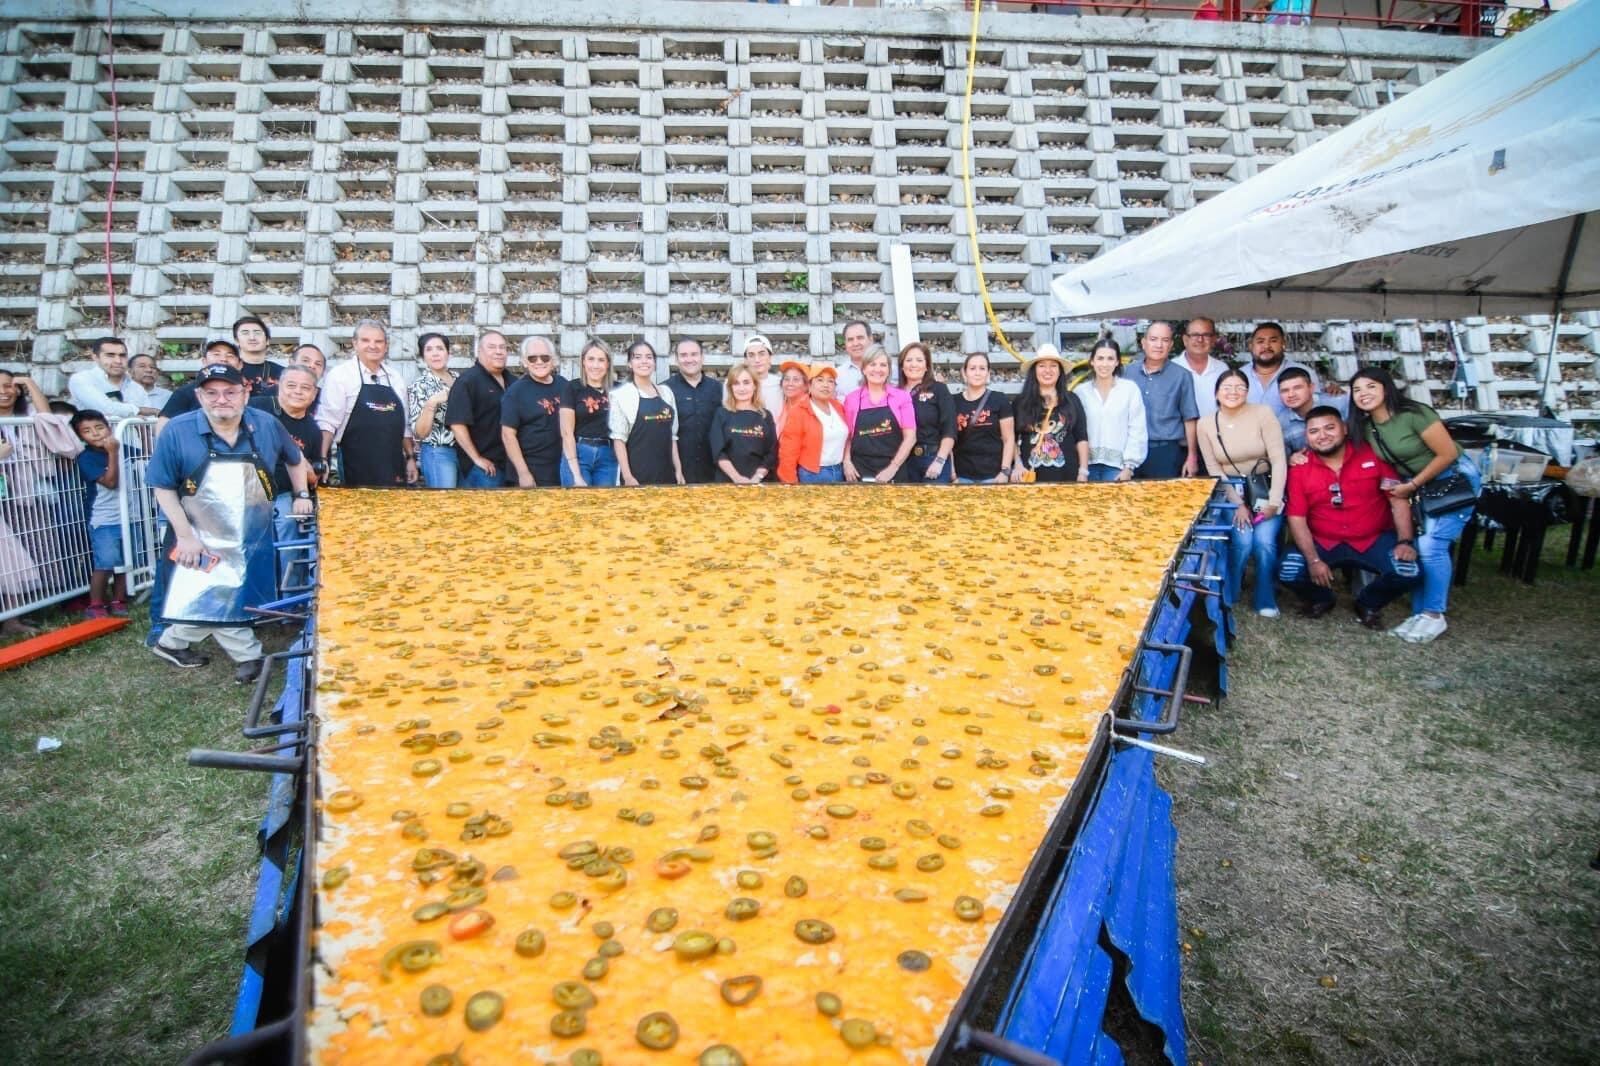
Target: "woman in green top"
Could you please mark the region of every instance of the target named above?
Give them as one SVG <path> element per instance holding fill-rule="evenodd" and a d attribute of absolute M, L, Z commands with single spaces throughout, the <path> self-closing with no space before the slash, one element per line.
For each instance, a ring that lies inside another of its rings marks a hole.
<path fill-rule="evenodd" d="M 1481 490 L 1481 476 L 1471 459 L 1464 454 L 1432 407 L 1403 397 L 1389 372 L 1369 366 L 1358 371 L 1350 381 L 1352 429 L 1354 437 L 1363 441 L 1407 479 L 1389 491 L 1398 499 L 1411 499 L 1422 486 L 1435 479 L 1458 473 L 1466 477 L 1476 490 Z M 1413 643 L 1427 643 L 1446 631 L 1445 614 L 1452 577 L 1451 545 L 1458 540 L 1474 511 L 1469 505 L 1442 515 L 1421 516 L 1416 546 L 1423 577 L 1413 593 L 1413 615 L 1390 632 Z"/>

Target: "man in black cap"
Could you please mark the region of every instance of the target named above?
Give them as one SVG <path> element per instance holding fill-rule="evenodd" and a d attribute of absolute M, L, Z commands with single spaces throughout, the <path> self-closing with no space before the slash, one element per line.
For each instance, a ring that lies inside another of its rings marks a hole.
<path fill-rule="evenodd" d="M 210 660 L 190 647 L 211 634 L 238 665 L 234 678 L 241 683 L 253 682 L 261 671 L 262 647 L 250 626 L 255 620 L 248 609 L 276 599 L 272 470 L 282 462 L 294 495 L 292 514 L 306 517 L 313 513 L 303 454 L 272 414 L 247 407 L 249 391 L 240 369 L 214 364 L 202 369 L 195 386 L 201 410 L 172 418 L 158 440 L 145 477 L 170 525 L 162 550 L 175 562 L 161 610 L 165 627 L 153 649 L 162 659 L 182 668 L 204 667 Z"/>

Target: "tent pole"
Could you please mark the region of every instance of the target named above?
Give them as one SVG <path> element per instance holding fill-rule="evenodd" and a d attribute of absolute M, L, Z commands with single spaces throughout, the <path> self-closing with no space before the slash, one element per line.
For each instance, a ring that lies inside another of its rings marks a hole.
<path fill-rule="evenodd" d="M 1541 407 L 1546 415 L 1554 418 L 1556 385 L 1560 382 L 1558 353 L 1559 347 L 1559 331 L 1563 304 L 1569 283 L 1570 275 L 1587 216 L 1581 213 L 1574 216 L 1556 285 L 1550 345 L 1544 370 L 1544 377 L 1540 399 Z"/>

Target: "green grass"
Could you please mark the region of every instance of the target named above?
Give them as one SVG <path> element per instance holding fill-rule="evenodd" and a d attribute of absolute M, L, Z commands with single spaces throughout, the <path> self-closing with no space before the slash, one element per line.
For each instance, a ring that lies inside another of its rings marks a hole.
<path fill-rule="evenodd" d="M 242 946 L 258 851 L 254 835 L 265 803 L 265 777 L 188 768 L 184 758 L 191 747 L 243 749 L 240 733 L 248 691 L 233 683 L 225 655 L 203 670 L 180 671 L 156 660 L 142 645 L 146 624 L 141 619 L 123 631 L 0 676 L 0 807 L 7 813 L 0 823 L 0 918 L 5 927 L 6 965 L 0 968 L 0 1047 L 8 1064 L 76 1062 L 173 1062 L 208 1040 L 225 1035 L 242 963 Z M 42 735 L 63 741 L 56 752 L 34 751 Z"/>
<path fill-rule="evenodd" d="M 1163 765 L 1161 776 L 1174 793 L 1181 923 L 1185 942 L 1184 994 L 1195 1063 L 1600 1062 L 1600 1029 L 1591 1022 L 1600 991 L 1600 874 L 1587 867 L 1600 845 L 1600 654 L 1600 576 L 1559 567 L 1566 540 L 1557 535 L 1535 588 L 1501 577 L 1492 557 L 1479 553 L 1469 586 L 1454 593 L 1447 637 L 1422 648 L 1362 630 L 1342 611 L 1322 620 L 1241 618 L 1227 701 L 1188 716 L 1174 743 L 1214 758 L 1204 771 Z"/>

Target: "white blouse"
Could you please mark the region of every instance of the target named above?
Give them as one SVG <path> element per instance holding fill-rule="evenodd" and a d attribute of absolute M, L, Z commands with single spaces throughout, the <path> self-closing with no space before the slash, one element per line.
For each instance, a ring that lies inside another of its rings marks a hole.
<path fill-rule="evenodd" d="M 831 405 L 823 407 L 813 404 L 813 409 L 818 416 L 822 431 L 822 440 L 819 461 L 819 466 L 823 467 L 836 465 L 842 463 L 847 434 L 847 427 L 845 421 Z"/>
<path fill-rule="evenodd" d="M 1085 409 L 1090 452 L 1090 463 L 1122 468 L 1137 468 L 1147 458 L 1148 430 L 1141 391 L 1133 382 L 1117 377 L 1108 396 L 1102 398 L 1092 378 L 1073 389 Z"/>

